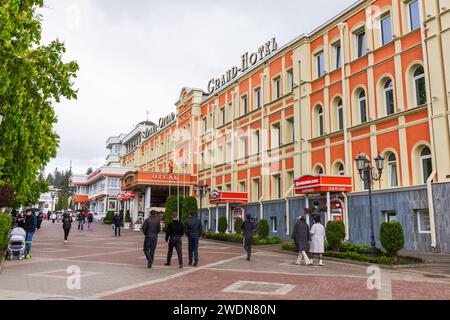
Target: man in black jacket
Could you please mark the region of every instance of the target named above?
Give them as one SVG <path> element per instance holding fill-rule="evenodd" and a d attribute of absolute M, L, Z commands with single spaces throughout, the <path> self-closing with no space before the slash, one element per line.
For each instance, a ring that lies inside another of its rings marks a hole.
<path fill-rule="evenodd" d="M 26 244 L 25 255 L 25 259 L 31 259 L 31 247 L 34 233 L 35 233 L 37 222 L 37 217 L 33 213 L 32 209 L 27 209 L 23 226 L 23 228 L 26 232 Z"/>
<path fill-rule="evenodd" d="M 179 268 L 183 268 L 182 245 L 182 237 L 184 233 L 184 229 L 182 223 L 178 221 L 178 213 L 173 213 L 173 221 L 167 226 L 165 239 L 168 243 L 169 249 L 168 247 L 167 261 L 166 266 L 170 266 L 173 250 L 174 246 L 177 252 L 179 264 Z"/>
<path fill-rule="evenodd" d="M 194 260 L 194 266 L 195 268 L 198 264 L 199 259 L 198 255 L 199 239 L 203 231 L 202 226 L 200 221 L 197 217 L 195 212 L 191 212 L 190 217 L 186 225 L 186 234 L 188 237 L 189 265 L 191 266 Z"/>
<path fill-rule="evenodd" d="M 244 248 L 247 253 L 247 260 L 250 261 L 251 255 L 251 251 L 252 239 L 254 232 L 255 227 L 254 226 L 251 220 L 251 215 L 247 213 L 246 220 L 242 225 L 242 229 L 244 237 Z"/>
<path fill-rule="evenodd" d="M 148 268 L 151 268 L 153 262 L 158 239 L 158 235 L 161 230 L 160 219 L 156 215 L 156 211 L 152 210 L 150 217 L 146 219 L 143 225 L 143 232 L 145 236 L 144 247 L 144 252 L 148 262 Z"/>
<path fill-rule="evenodd" d="M 114 229 L 116 238 L 118 235 L 120 238 L 121 234 L 122 218 L 120 214 L 117 211 L 114 217 L 113 222 L 115 227 Z"/>

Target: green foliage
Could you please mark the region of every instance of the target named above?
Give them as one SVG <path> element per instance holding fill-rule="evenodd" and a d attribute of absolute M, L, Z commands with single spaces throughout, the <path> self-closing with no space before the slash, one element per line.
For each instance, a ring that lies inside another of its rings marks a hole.
<path fill-rule="evenodd" d="M 397 220 L 392 222 L 386 222 L 381 225 L 380 232 L 380 241 L 383 247 L 386 251 L 389 256 L 397 260 L 398 251 L 402 250 L 404 246 L 404 234 L 402 226 Z"/>
<path fill-rule="evenodd" d="M 69 194 L 65 192 L 60 192 L 58 195 L 58 200 L 56 204 L 55 208 L 57 211 L 61 210 L 65 210 L 69 209 Z"/>
<path fill-rule="evenodd" d="M 198 214 L 197 198 L 189 196 L 184 198 L 182 203 L 181 218 L 181 222 L 184 224 L 188 222 L 189 216 L 190 213 L 194 213 Z"/>
<path fill-rule="evenodd" d="M 202 238 L 208 239 L 227 242 L 243 244 L 243 234 L 237 234 L 215 233 L 211 233 L 207 232 L 202 234 Z M 255 245 L 265 245 L 273 243 L 281 243 L 281 239 L 277 237 L 275 237 L 267 239 L 260 239 L 256 236 L 252 236 L 252 244 Z"/>
<path fill-rule="evenodd" d="M 326 237 L 329 245 L 333 250 L 337 250 L 345 238 L 345 226 L 343 222 L 341 221 L 330 221 L 327 223 L 326 230 Z"/>
<path fill-rule="evenodd" d="M 60 190 L 64 192 L 68 192 L 69 190 L 69 180 L 72 175 L 72 171 L 70 170 L 64 171 L 66 170 L 60 171 L 59 171 L 57 167 L 52 175 L 51 172 L 47 177 L 47 181 L 49 185 L 51 185 Z"/>
<path fill-rule="evenodd" d="M 268 243 L 269 242 L 265 239 L 262 239 L 258 240 L 257 244 L 260 245 L 267 245 Z"/>
<path fill-rule="evenodd" d="M 104 219 L 103 218 L 103 223 L 109 225 L 111 225 L 113 223 L 114 217 L 114 212 L 112 211 L 108 211 Z"/>
<path fill-rule="evenodd" d="M 22 204 L 37 203 L 42 186 L 37 177 L 40 172 L 56 154 L 59 142 L 59 138 L 54 129 L 57 119 L 54 109 L 54 102 L 58 103 L 63 99 L 76 99 L 77 93 L 73 88 L 73 81 L 79 68 L 77 63 L 73 61 L 66 63 L 61 60 L 65 50 L 64 44 L 57 40 L 45 45 L 41 45 L 41 30 L 42 18 L 35 12 L 44 6 L 44 0 L 28 0 L 24 1 L 10 0 L 0 1 L 0 106 L 5 115 L 0 128 L 0 185 L 9 185 L 15 192 L 16 204 Z"/>
<path fill-rule="evenodd" d="M 296 246 L 295 243 L 291 242 L 283 242 L 281 247 L 283 248 L 281 249 L 288 251 L 297 252 Z"/>
<path fill-rule="evenodd" d="M 178 199 L 179 197 L 180 211 L 181 213 L 183 209 L 183 197 L 172 196 L 168 196 L 166 202 L 165 213 L 164 218 L 165 226 L 167 226 L 171 221 L 172 223 L 172 215 L 174 212 L 178 212 Z"/>
<path fill-rule="evenodd" d="M 237 234 L 241 234 L 242 232 L 242 228 L 243 220 L 241 218 L 237 218 L 234 223 L 234 229 L 236 233 Z"/>
<path fill-rule="evenodd" d="M 219 218 L 218 225 L 218 231 L 223 234 L 227 231 L 228 225 L 226 217 L 223 217 L 223 216 Z"/>
<path fill-rule="evenodd" d="M 278 237 L 270 237 L 268 241 L 268 244 L 280 244 L 282 241 L 282 239 Z"/>
<path fill-rule="evenodd" d="M 258 233 L 259 238 L 263 239 L 267 239 L 267 238 L 269 234 L 269 224 L 267 220 L 263 219 L 261 219 L 258 224 L 256 229 L 257 235 Z"/>
<path fill-rule="evenodd" d="M 369 247 L 368 245 L 360 246 L 354 245 L 350 243 L 341 243 L 338 247 L 338 251 L 341 252 L 352 252 L 360 254 L 365 254 L 367 250 Z M 328 244 L 324 247 L 331 250 L 331 248 Z"/>
<path fill-rule="evenodd" d="M 127 223 L 131 223 L 131 219 L 130 212 L 128 209 L 125 213 L 125 218 L 124 222 Z"/>
<path fill-rule="evenodd" d="M 0 213 L 0 258 L 7 246 L 9 241 L 9 236 L 12 224 L 12 216 L 9 214 Z"/>
<path fill-rule="evenodd" d="M 5 207 L 14 207 L 16 201 L 15 197 L 15 193 L 14 189 L 11 186 L 5 185 L 1 186 L 0 187 L 0 208 Z"/>

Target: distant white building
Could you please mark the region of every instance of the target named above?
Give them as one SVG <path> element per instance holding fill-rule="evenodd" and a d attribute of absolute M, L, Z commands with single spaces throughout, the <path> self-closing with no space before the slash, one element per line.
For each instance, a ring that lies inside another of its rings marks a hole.
<path fill-rule="evenodd" d="M 55 212 L 55 208 L 58 201 L 58 194 L 59 190 L 52 186 L 49 187 L 49 192 L 41 194 L 39 200 L 39 201 L 38 207 L 40 211 L 42 211 L 46 216 L 49 211 L 53 212 L 54 210 Z"/>

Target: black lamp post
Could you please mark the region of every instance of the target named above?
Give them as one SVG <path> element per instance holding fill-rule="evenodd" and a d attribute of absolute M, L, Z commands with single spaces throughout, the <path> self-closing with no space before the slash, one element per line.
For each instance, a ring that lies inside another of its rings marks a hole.
<path fill-rule="evenodd" d="M 361 180 L 367 183 L 369 194 L 369 210 L 370 214 L 371 234 L 371 247 L 367 250 L 367 254 L 371 256 L 375 256 L 379 255 L 380 251 L 376 246 L 374 228 L 373 218 L 372 197 L 372 181 L 379 181 L 381 178 L 385 159 L 379 155 L 374 159 L 375 163 L 375 167 L 371 166 L 371 161 L 364 156 L 360 155 L 355 159 L 358 170 L 360 175 Z"/>
<path fill-rule="evenodd" d="M 211 191 L 211 190 L 207 184 L 199 186 L 200 185 L 194 185 L 194 190 L 197 196 L 199 197 L 200 201 L 200 214 L 201 216 L 202 208 L 202 204 L 203 198 L 207 196 Z"/>

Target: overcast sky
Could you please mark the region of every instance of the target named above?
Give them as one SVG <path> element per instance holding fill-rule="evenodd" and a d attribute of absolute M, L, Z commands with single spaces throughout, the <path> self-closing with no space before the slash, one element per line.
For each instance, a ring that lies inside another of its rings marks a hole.
<path fill-rule="evenodd" d="M 57 38 L 65 42 L 67 50 L 65 60 L 77 60 L 80 66 L 76 86 L 79 90 L 78 100 L 62 102 L 55 106 L 59 121 L 55 128 L 61 139 L 58 155 L 47 167 L 47 173 L 57 168 L 67 170 L 71 160 L 74 173 L 84 173 L 88 167 L 103 166 L 107 153 L 105 142 L 111 136 L 129 132 L 135 124 L 146 119 L 146 111 L 150 111 L 149 120 L 157 122 L 160 117 L 175 111 L 175 104 L 183 86 L 206 89 L 209 80 L 220 75 L 232 66 L 239 65 L 241 53 L 253 52 L 264 42 L 276 36 L 278 44 L 282 46 L 302 34 L 310 32 L 355 2 L 357 0 L 222 0 L 218 1 L 194 0 L 169 0 L 163 1 L 138 0 L 47 0 L 45 9 L 41 10 L 43 17 L 43 39 L 45 43 Z"/>

